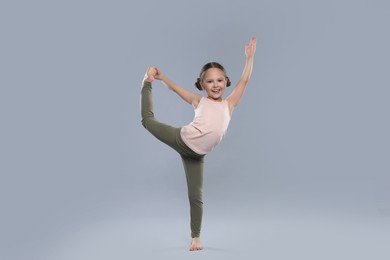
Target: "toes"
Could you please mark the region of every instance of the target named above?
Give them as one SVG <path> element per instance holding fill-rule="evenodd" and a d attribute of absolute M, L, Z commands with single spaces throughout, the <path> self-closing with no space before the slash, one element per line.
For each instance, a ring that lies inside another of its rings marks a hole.
<path fill-rule="evenodd" d="M 202 250 L 202 247 L 196 246 L 191 246 L 189 249 L 189 251 L 195 251 Z"/>
<path fill-rule="evenodd" d="M 197 243 L 191 243 L 189 249 L 189 251 L 196 251 L 201 250 L 203 249 L 202 245 L 201 245 Z"/>

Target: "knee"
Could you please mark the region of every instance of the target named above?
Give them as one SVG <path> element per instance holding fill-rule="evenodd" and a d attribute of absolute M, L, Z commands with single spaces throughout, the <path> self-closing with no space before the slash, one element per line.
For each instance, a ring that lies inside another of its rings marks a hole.
<path fill-rule="evenodd" d="M 148 127 L 149 123 L 155 118 L 148 116 L 144 117 L 143 117 L 141 121 L 142 126 L 146 129 L 148 129 Z"/>
<path fill-rule="evenodd" d="M 200 207 L 202 207 L 203 203 L 202 198 L 202 194 L 189 194 L 189 198 L 190 204 L 196 205 Z"/>
<path fill-rule="evenodd" d="M 142 126 L 146 129 L 147 129 L 147 121 L 146 123 L 147 119 L 146 121 L 144 117 L 141 121 Z"/>

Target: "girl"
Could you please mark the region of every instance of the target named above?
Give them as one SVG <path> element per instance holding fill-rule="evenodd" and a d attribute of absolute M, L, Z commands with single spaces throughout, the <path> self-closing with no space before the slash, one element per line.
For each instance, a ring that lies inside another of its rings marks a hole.
<path fill-rule="evenodd" d="M 204 156 L 214 148 L 219 143 L 226 132 L 233 111 L 240 101 L 251 75 L 256 47 L 256 38 L 252 37 L 249 44 L 245 46 L 246 63 L 241 78 L 232 92 L 226 99 L 222 99 L 223 92 L 231 83 L 227 76 L 224 68 L 219 63 L 211 62 L 204 65 L 195 84 L 198 89 L 205 92 L 205 96 L 193 93 L 173 82 L 156 67 L 149 67 L 146 72 L 143 82 L 141 93 L 141 107 L 142 125 L 153 135 L 158 139 L 171 147 L 180 154 L 183 164 L 186 176 L 190 208 L 191 238 L 190 251 L 202 249 L 200 238 L 200 234 L 202 218 L 202 190 L 203 178 Z M 183 99 L 194 107 L 195 111 L 195 116 L 193 122 L 183 127 L 173 127 L 162 123 L 156 120 L 153 113 L 152 92 L 152 83 L 155 79 L 159 80 Z"/>

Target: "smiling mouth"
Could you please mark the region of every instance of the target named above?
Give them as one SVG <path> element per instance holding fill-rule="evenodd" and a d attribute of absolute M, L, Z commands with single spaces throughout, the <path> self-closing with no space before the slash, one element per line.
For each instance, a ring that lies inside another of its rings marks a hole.
<path fill-rule="evenodd" d="M 216 94 L 217 94 L 221 91 L 219 90 L 212 90 L 210 91 Z"/>

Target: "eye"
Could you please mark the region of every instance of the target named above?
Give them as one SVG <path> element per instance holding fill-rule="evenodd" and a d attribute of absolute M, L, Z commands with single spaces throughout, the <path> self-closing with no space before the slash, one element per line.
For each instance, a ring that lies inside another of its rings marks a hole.
<path fill-rule="evenodd" d="M 218 82 L 222 82 L 224 80 L 220 79 L 219 78 Z"/>
<path fill-rule="evenodd" d="M 210 80 L 208 80 L 207 83 L 212 83 L 212 81 Z"/>

